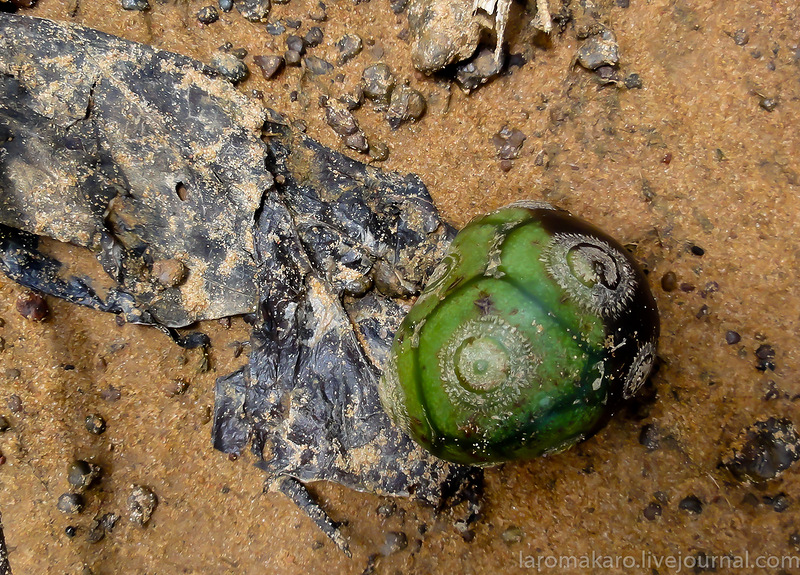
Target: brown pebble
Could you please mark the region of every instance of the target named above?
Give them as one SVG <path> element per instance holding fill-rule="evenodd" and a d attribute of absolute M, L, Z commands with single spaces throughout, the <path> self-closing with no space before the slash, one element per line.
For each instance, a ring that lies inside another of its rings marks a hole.
<path fill-rule="evenodd" d="M 279 55 L 257 55 L 253 57 L 254 62 L 259 66 L 265 79 L 271 79 L 276 76 L 283 66 L 284 64 L 284 59 Z"/>
<path fill-rule="evenodd" d="M 218 320 L 218 324 L 222 326 L 225 329 L 229 329 L 231 326 L 231 321 L 232 321 L 230 317 L 223 317 Z"/>
<path fill-rule="evenodd" d="M 664 156 L 661 161 L 663 164 L 668 165 L 671 163 L 673 156 L 671 152 L 667 152 Z"/>
<path fill-rule="evenodd" d="M 5 374 L 8 379 L 16 379 L 20 377 L 21 373 L 19 369 L 14 368 L 10 368 L 5 370 Z"/>
<path fill-rule="evenodd" d="M 164 388 L 165 392 L 168 397 L 175 397 L 184 394 L 188 389 L 190 383 L 180 378 L 177 378 L 170 381 Z"/>
<path fill-rule="evenodd" d="M 18 395 L 14 394 L 9 397 L 7 403 L 8 409 L 13 413 L 18 413 L 22 412 L 23 408 L 22 401 Z"/>
<path fill-rule="evenodd" d="M 0 465 L 4 465 L 6 462 L 7 461 L 5 456 L 2 454 L 0 454 Z"/>
<path fill-rule="evenodd" d="M 662 276 L 661 281 L 661 285 L 662 289 L 666 292 L 670 292 L 675 290 L 678 286 L 677 277 L 675 273 L 671 271 L 668 271 Z"/>
<path fill-rule="evenodd" d="M 186 266 L 180 261 L 176 259 L 166 259 L 155 261 L 152 266 L 152 277 L 161 285 L 168 288 L 177 286 L 183 281 L 186 275 Z"/>
<path fill-rule="evenodd" d="M 651 521 L 662 515 L 662 508 L 660 504 L 656 502 L 652 502 L 644 509 L 643 514 L 645 518 Z"/>
<path fill-rule="evenodd" d="M 681 291 L 686 292 L 684 293 L 689 293 L 695 290 L 695 286 L 693 284 L 689 283 L 681 283 L 679 287 L 680 287 Z"/>
<path fill-rule="evenodd" d="M 513 165 L 513 161 L 512 160 L 504 159 L 499 162 L 499 166 L 502 172 L 508 172 L 512 169 Z"/>
<path fill-rule="evenodd" d="M 107 389 L 101 391 L 100 395 L 103 400 L 111 402 L 115 402 L 121 398 L 121 394 L 120 390 L 110 385 Z"/>
<path fill-rule="evenodd" d="M 17 299 L 16 306 L 17 311 L 25 318 L 37 322 L 45 320 L 49 314 L 49 308 L 45 299 L 40 295 L 34 292 L 26 292 Z"/>

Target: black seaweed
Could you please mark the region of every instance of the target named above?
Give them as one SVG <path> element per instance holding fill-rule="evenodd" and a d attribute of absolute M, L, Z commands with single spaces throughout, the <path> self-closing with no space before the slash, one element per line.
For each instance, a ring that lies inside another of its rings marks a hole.
<path fill-rule="evenodd" d="M 481 469 L 450 464 L 428 454 L 392 425 L 379 402 L 377 384 L 392 337 L 409 304 L 451 242 L 455 231 L 442 221 L 419 177 L 385 172 L 352 160 L 292 130 L 282 117 L 251 102 L 196 61 L 80 27 L 15 16 L 0 16 L 0 267 L 16 281 L 52 295 L 164 329 L 186 325 L 196 320 L 256 312 L 248 366 L 217 381 L 213 431 L 214 448 L 237 455 L 250 446 L 267 475 L 267 487 L 287 494 L 346 552 L 347 540 L 305 489 L 303 483 L 328 479 L 358 490 L 396 496 L 412 496 L 436 506 L 467 499 L 468 521 L 477 517 L 482 483 Z M 89 248 L 101 263 L 80 276 L 66 274 L 64 263 L 47 253 L 47 237 Z M 188 271 L 183 284 L 164 287 L 151 275 L 154 262 L 179 258 Z M 189 346 L 206 344 L 201 336 L 189 336 L 178 343 Z"/>

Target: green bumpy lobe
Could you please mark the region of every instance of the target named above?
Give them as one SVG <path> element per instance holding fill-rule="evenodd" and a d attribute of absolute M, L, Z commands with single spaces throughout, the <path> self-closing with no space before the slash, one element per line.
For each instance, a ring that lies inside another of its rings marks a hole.
<path fill-rule="evenodd" d="M 471 223 L 457 235 L 448 253 L 398 330 L 391 350 L 390 373 L 383 376 L 381 398 L 389 414 L 415 440 L 438 457 L 457 463 L 486 465 L 514 459 L 527 459 L 562 450 L 593 433 L 608 415 L 609 379 L 604 372 L 607 334 L 602 318 L 569 298 L 547 271 L 543 253 L 553 237 L 540 223 L 535 209 L 505 208 Z M 390 393 L 393 386 L 400 386 L 399 393 Z"/>

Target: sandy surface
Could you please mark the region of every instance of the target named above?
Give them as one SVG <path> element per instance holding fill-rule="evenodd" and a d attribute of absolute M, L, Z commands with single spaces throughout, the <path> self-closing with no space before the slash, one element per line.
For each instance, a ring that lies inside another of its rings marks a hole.
<path fill-rule="evenodd" d="M 675 573 L 654 563 L 669 556 L 692 561 L 699 556 L 800 556 L 790 537 L 800 529 L 800 464 L 760 489 L 738 483 L 718 465 L 739 429 L 768 416 L 786 416 L 800 424 L 800 357 L 797 350 L 800 297 L 795 288 L 800 256 L 796 222 L 800 217 L 800 36 L 796 1 L 633 0 L 627 10 L 613 5 L 606 16 L 620 43 L 622 71 L 641 75 L 643 89 L 602 88 L 594 75 L 571 64 L 578 44 L 569 28 L 545 46 L 531 45 L 522 6 L 517 6 L 509 40 L 513 51 L 529 55 L 529 64 L 468 96 L 414 72 L 401 33 L 408 23 L 384 2 L 329 1 L 322 45 L 310 52 L 335 63 L 337 38 L 353 30 L 367 40 L 364 52 L 341 69 L 347 83 L 357 81 L 364 66 L 379 60 L 430 98 L 430 110 L 421 122 L 393 131 L 369 104 L 355 114 L 367 135 L 391 146 L 384 168 L 419 174 L 446 217 L 457 226 L 488 210 L 521 198 L 547 199 L 586 218 L 635 248 L 648 268 L 662 316 L 661 368 L 652 381 L 652 400 L 615 417 L 607 428 L 575 449 L 552 458 L 494 468 L 487 472 L 486 512 L 466 541 L 445 515 L 406 500 L 389 500 L 322 483 L 313 487 L 335 519 L 347 520 L 353 558 L 348 560 L 281 494 L 262 494 L 262 475 L 245 456 L 236 462 L 210 448 L 210 419 L 214 379 L 246 362 L 246 354 L 234 358 L 234 342 L 248 339 L 248 326 L 239 318 L 227 329 L 213 321 L 201 326 L 211 337 L 210 370 L 203 371 L 200 351 L 181 350 L 154 329 L 116 324 L 114 317 L 50 299 L 52 318 L 38 325 L 21 318 L 13 306 L 22 289 L 0 277 L 0 333 L 6 345 L 0 356 L 0 411 L 12 425 L 0 438 L 0 507 L 15 574 L 58 573 L 362 573 L 390 531 L 404 531 L 409 547 L 375 562 L 376 573 L 471 573 L 528 572 L 524 565 L 541 557 L 541 571 L 564 573 Z M 200 26 L 194 14 L 211 0 L 155 3 L 150 13 L 123 12 L 116 1 L 82 2 L 73 18 L 68 0 L 41 0 L 29 14 L 79 23 L 206 61 L 225 40 L 247 49 L 252 75 L 240 89 L 264 91 L 264 103 L 307 123 L 309 135 L 336 149 L 341 143 L 324 121 L 316 100 L 331 84 L 310 85 L 295 68 L 265 82 L 251 56 L 284 51 L 284 42 L 232 11 L 210 26 Z M 101 464 L 104 479 L 87 494 L 87 509 L 77 517 L 56 511 L 57 496 L 67 491 L 67 465 L 76 457 Z M 125 503 L 131 484 L 150 485 L 161 502 L 144 530 L 126 521 Z M 506 124 L 529 136 L 510 172 L 502 172 L 490 138 Z M 592 555 L 621 563 L 609 568 L 549 568 L 545 558 Z M 304 34 L 317 0 L 293 0 L 274 9 L 272 18 L 300 18 Z M 124 516 L 99 543 L 86 540 L 92 520 L 111 511 Z M 764 342 L 776 349 L 775 371 L 758 372 L 754 352 Z M 82 422 L 88 413 L 102 413 L 109 427 L 103 436 L 88 435 Z M 644 424 L 655 425 L 661 446 L 650 452 L 637 439 Z M 659 280 L 670 270 L 695 290 L 662 291 Z M 690 494 L 704 502 L 700 515 L 679 509 L 679 502 Z M 178 376 L 190 382 L 186 395 L 171 398 L 165 391 Z M 740 573 L 798 573 L 800 568 L 752 567 Z M 789 508 L 779 513 L 763 499 L 784 493 Z M 106 401 L 100 393 L 112 386 L 120 391 L 119 401 Z M 772 113 L 758 106 L 762 96 L 778 99 Z M 644 509 L 658 501 L 662 515 L 648 520 Z M 515 526 L 522 540 L 506 543 L 502 534 Z M 746 30 L 750 40 L 743 46 L 733 41 L 736 30 Z M 742 334 L 738 345 L 724 342 L 728 329 Z M 397 507 L 387 518 L 377 510 L 386 503 Z M 631 555 L 638 567 L 622 567 L 622 557 Z M 67 525 L 78 527 L 73 539 L 65 535 Z M 689 251 L 696 244 L 706 251 L 702 257 Z"/>

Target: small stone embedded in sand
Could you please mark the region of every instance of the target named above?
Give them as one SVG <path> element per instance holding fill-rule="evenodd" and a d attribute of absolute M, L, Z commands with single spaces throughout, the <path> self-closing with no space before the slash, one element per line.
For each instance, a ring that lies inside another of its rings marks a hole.
<path fill-rule="evenodd" d="M 158 502 L 157 497 L 149 487 L 138 485 L 132 485 L 131 493 L 127 500 L 129 512 L 129 517 L 130 521 L 140 526 L 146 525 L 150 519 L 153 512 L 157 506 Z"/>

